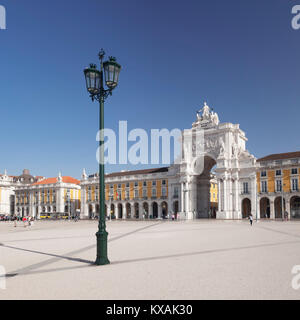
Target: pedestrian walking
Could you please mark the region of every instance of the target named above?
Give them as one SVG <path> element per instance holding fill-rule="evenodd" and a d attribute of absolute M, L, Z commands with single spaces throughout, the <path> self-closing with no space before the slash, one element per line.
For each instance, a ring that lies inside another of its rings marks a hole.
<path fill-rule="evenodd" d="M 288 221 L 288 213 L 286 210 L 284 213 L 284 217 L 285 221 Z"/>
<path fill-rule="evenodd" d="M 253 221 L 253 217 L 251 213 L 250 212 L 249 217 L 250 224 L 252 227 Z"/>

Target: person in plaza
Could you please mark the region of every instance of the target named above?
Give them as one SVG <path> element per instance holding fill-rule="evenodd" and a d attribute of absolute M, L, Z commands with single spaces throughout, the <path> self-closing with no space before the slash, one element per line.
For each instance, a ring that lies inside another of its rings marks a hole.
<path fill-rule="evenodd" d="M 288 221 L 288 213 L 286 210 L 284 213 L 284 217 L 285 221 Z"/>
<path fill-rule="evenodd" d="M 14 223 L 14 227 L 17 227 L 17 221 L 18 219 L 16 215 L 14 215 L 13 218 Z"/>
<path fill-rule="evenodd" d="M 22 219 L 24 224 L 24 227 L 26 227 L 26 225 L 27 217 L 25 215 Z"/>
<path fill-rule="evenodd" d="M 31 224 L 31 217 L 29 216 L 27 216 L 28 225 L 30 228 Z"/>
<path fill-rule="evenodd" d="M 253 221 L 253 217 L 251 213 L 250 212 L 249 217 L 250 224 L 252 227 Z"/>

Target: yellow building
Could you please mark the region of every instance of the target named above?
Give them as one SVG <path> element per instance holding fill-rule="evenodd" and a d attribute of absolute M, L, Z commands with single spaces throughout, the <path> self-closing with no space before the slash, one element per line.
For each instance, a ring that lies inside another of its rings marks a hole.
<path fill-rule="evenodd" d="M 291 153 L 272 154 L 257 160 L 257 182 L 258 204 L 258 210 L 261 218 L 274 219 L 282 219 L 284 215 L 286 211 L 288 219 L 293 219 L 300 218 L 300 202 L 299 181 L 300 159 L 300 152 L 289 152 Z"/>
<path fill-rule="evenodd" d="M 107 216 L 111 216 L 116 219 L 141 219 L 146 218 L 161 219 L 170 218 L 174 213 L 175 217 L 179 211 L 180 205 L 180 184 L 169 185 L 169 167 L 160 168 L 130 171 L 126 171 L 108 174 L 105 177 L 105 208 Z M 84 171 L 81 182 L 82 191 L 81 196 L 82 207 L 81 214 L 81 218 L 92 218 L 99 215 L 99 176 L 96 174 L 88 177 Z M 211 201 L 213 208 L 217 208 L 218 194 L 216 180 L 211 185 Z"/>

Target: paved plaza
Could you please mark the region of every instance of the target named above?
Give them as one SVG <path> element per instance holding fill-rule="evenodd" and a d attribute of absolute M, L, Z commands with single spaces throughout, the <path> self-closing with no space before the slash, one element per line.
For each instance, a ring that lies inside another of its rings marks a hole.
<path fill-rule="evenodd" d="M 112 264 L 104 266 L 96 266 L 92 264 L 95 258 L 95 233 L 97 229 L 97 221 L 38 221 L 31 227 L 24 228 L 21 221 L 15 229 L 12 222 L 0 222 L 0 265 L 4 266 L 7 274 L 6 289 L 0 289 L 0 299 L 185 299 L 300 299 L 300 290 L 293 289 L 291 283 L 294 276 L 291 272 L 294 265 L 300 265 L 300 222 L 269 221 L 254 223 L 252 228 L 247 221 L 223 221 L 201 220 L 188 222 L 182 221 L 108 221 L 107 226 L 109 234 L 109 257 Z"/>

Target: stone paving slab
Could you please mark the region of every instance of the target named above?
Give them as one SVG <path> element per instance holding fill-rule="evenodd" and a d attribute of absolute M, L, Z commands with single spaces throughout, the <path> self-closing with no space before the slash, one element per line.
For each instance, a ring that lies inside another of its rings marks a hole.
<path fill-rule="evenodd" d="M 270 221 L 254 223 L 252 228 L 247 221 L 223 221 L 202 220 L 189 222 L 159 221 L 108 221 L 107 226 L 109 234 L 109 258 L 112 264 L 105 266 L 94 266 L 97 221 L 38 221 L 30 228 L 24 228 L 21 221 L 16 229 L 12 223 L 0 222 L 0 265 L 4 266 L 8 275 L 6 279 L 6 290 L 0 289 L 0 299 L 161 299 L 300 299 L 300 290 L 293 289 L 291 284 L 293 276 L 291 272 L 294 265 L 300 265 L 300 222 L 281 222 Z"/>

